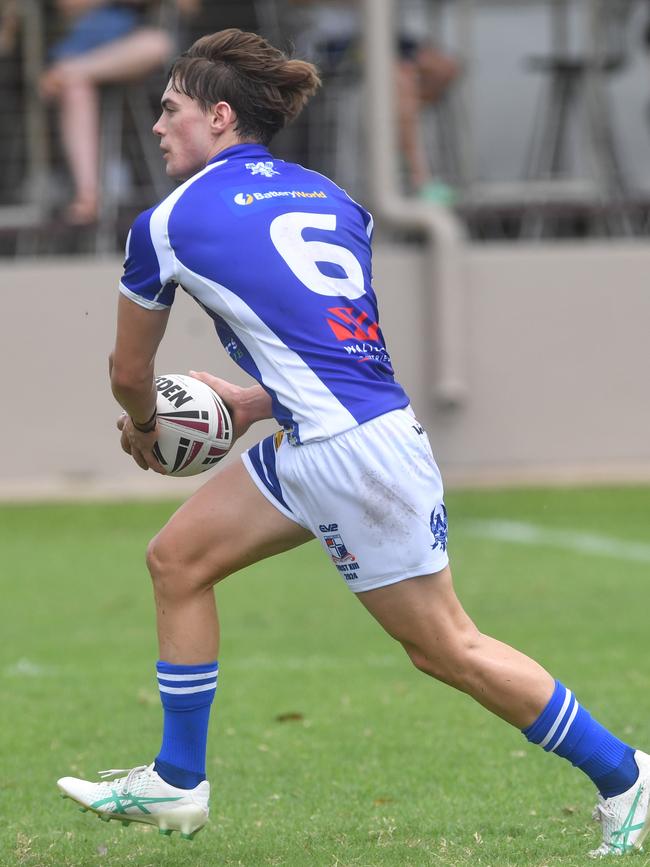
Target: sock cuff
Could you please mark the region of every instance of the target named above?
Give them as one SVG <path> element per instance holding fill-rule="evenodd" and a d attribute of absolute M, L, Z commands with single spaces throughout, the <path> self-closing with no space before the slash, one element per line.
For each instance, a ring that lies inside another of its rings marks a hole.
<path fill-rule="evenodd" d="M 217 662 L 194 665 L 174 665 L 160 660 L 157 664 L 157 678 L 161 699 L 164 706 L 171 709 L 192 709 L 212 702 L 217 686 L 218 672 L 218 666 Z"/>
<path fill-rule="evenodd" d="M 177 664 L 170 663 L 159 659 L 156 663 L 157 674 L 185 675 L 213 673 L 218 671 L 218 661 L 209 662 L 189 665 Z"/>
<path fill-rule="evenodd" d="M 572 692 L 564 686 L 561 682 L 556 680 L 554 691 L 549 701 L 537 719 L 528 727 L 521 731 L 530 742 L 537 744 L 547 751 L 554 751 L 561 743 L 574 720 L 580 706 Z"/>
<path fill-rule="evenodd" d="M 522 731 L 529 741 L 539 745 L 548 752 L 554 752 L 582 770 L 597 786 L 602 796 L 608 798 L 625 791 L 633 785 L 638 776 L 638 768 L 634 759 L 634 750 L 607 730 L 581 706 L 571 691 L 556 680 L 553 695 L 544 709 L 532 725 Z"/>

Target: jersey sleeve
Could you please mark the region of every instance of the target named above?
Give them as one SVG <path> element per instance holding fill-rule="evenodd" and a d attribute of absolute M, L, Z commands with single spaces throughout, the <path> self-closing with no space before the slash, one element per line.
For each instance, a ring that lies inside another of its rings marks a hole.
<path fill-rule="evenodd" d="M 152 216 L 155 209 L 151 209 L 140 214 L 134 222 L 127 238 L 124 268 L 119 291 L 141 306 L 150 309 L 161 310 L 170 307 L 173 303 L 177 284 L 169 270 L 169 266 L 164 267 L 161 263 L 173 260 L 169 255 L 169 245 L 167 240 L 156 240 L 152 231 Z M 161 248 L 166 244 L 167 249 Z"/>

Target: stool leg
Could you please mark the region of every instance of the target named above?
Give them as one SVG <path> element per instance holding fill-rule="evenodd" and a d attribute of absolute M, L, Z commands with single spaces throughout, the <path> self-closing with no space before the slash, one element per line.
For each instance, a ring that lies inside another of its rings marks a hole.
<path fill-rule="evenodd" d="M 587 128 L 591 149 L 593 169 L 603 201 L 613 203 L 614 208 L 609 208 L 604 220 L 607 229 L 611 232 L 628 236 L 635 234 L 635 227 L 625 208 L 627 197 L 627 183 L 621 164 L 611 122 L 611 111 L 603 83 L 590 78 L 585 83 L 585 97 L 587 112 Z"/>

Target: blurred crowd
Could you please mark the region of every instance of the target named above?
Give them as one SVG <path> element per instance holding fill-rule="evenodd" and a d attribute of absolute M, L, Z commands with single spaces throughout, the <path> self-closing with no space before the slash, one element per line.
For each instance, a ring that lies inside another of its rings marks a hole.
<path fill-rule="evenodd" d="M 362 112 L 362 20 L 359 0 L 76 0 L 0 0 L 0 81 L 3 110 L 11 122 L 0 125 L 0 154 L 5 170 L 0 177 L 0 254 L 50 248 L 48 252 L 118 248 L 133 215 L 166 193 L 167 183 L 150 134 L 170 59 L 204 33 L 232 26 L 259 31 L 281 47 L 317 63 L 326 86 L 300 122 L 281 136 L 275 151 L 331 175 L 354 195 L 364 195 L 364 143 L 359 117 Z M 478 220 L 480 196 L 468 197 L 467 167 L 460 158 L 466 144 L 459 112 L 467 62 L 441 25 L 446 7 L 461 5 L 460 0 L 397 0 L 394 62 L 395 110 L 404 194 L 453 210 L 480 234 L 481 226 L 497 224 Z M 542 129 L 524 181 L 547 180 L 563 172 L 563 136 L 580 89 L 595 65 L 547 52 L 538 62 L 549 83 L 548 98 L 540 107 Z M 610 127 L 591 131 L 606 143 L 595 156 L 602 161 L 600 180 L 617 211 L 614 231 L 636 232 L 625 212 L 624 187 Z M 515 212 L 516 233 L 545 233 L 540 207 L 535 218 Z M 633 0 L 608 0 L 611 9 L 617 4 L 618 25 L 634 5 Z M 510 201 L 502 208 L 497 235 L 509 233 Z M 548 190 L 537 196 L 546 208 L 553 199 Z M 493 198 L 490 213 L 499 210 Z M 593 5 L 604 0 L 582 0 Z M 507 86 L 501 97 L 508 102 Z"/>

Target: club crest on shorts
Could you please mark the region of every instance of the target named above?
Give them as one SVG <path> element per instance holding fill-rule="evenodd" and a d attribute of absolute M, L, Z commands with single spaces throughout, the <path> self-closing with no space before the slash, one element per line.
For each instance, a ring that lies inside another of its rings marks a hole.
<path fill-rule="evenodd" d="M 447 549 L 447 544 L 448 526 L 447 511 L 444 503 L 440 503 L 434 509 L 431 514 L 430 521 L 430 527 L 435 541 L 432 546 L 432 550 L 439 549 L 443 552 Z"/>
<path fill-rule="evenodd" d="M 356 561 L 356 558 L 348 551 L 342 538 L 339 534 L 324 536 L 324 541 L 333 560 L 337 563 L 344 563 Z"/>
<path fill-rule="evenodd" d="M 320 524 L 319 529 L 323 535 L 323 539 L 326 549 L 338 571 L 342 573 L 346 581 L 355 580 L 358 576 L 359 565 L 355 556 L 349 552 L 338 530 L 338 524 Z"/>

